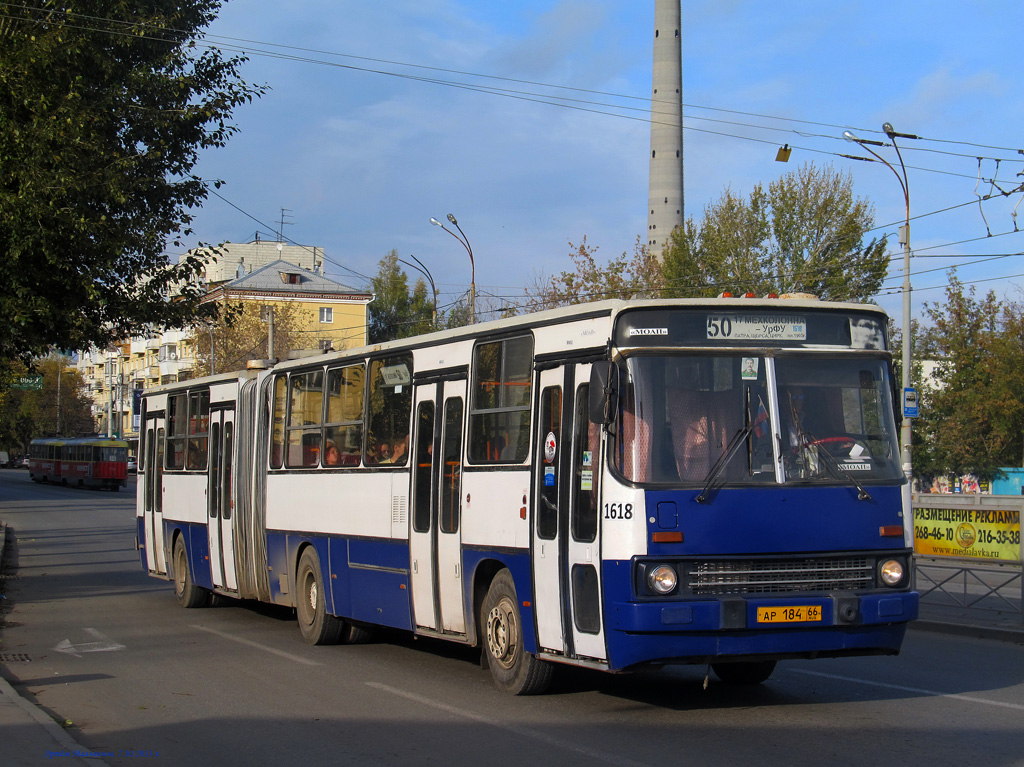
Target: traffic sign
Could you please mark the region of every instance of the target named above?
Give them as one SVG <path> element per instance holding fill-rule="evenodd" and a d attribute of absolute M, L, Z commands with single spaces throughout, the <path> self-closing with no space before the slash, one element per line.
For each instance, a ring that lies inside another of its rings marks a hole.
<path fill-rule="evenodd" d="M 903 399 L 903 413 L 905 418 L 912 418 L 918 416 L 918 401 L 916 389 L 910 387 L 904 388 Z"/>
<path fill-rule="evenodd" d="M 42 390 L 43 375 L 36 375 L 23 375 L 15 379 L 11 386 L 12 389 L 21 390 Z"/>

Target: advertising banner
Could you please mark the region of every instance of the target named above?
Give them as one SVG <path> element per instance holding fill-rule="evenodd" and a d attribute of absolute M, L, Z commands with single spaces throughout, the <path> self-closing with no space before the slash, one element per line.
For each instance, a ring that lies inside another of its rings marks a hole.
<path fill-rule="evenodd" d="M 923 498 L 921 508 L 916 505 L 913 511 L 914 517 L 915 551 L 921 556 L 968 558 L 1004 562 L 1020 562 L 1021 555 L 1020 536 L 1020 511 L 1013 509 L 983 508 L 939 508 L 926 506 L 927 501 Z"/>

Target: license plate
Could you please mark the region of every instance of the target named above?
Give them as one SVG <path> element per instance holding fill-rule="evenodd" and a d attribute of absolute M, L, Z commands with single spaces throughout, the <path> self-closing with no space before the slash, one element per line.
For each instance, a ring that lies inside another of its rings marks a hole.
<path fill-rule="evenodd" d="M 757 623 L 763 623 L 821 622 L 822 618 L 821 606 L 807 606 L 761 607 L 757 608 Z"/>

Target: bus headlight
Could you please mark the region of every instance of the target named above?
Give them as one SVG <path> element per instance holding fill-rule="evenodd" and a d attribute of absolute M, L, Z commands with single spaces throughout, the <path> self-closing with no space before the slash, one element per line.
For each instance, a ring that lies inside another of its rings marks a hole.
<path fill-rule="evenodd" d="M 885 586 L 894 587 L 900 585 L 905 577 L 904 564 L 899 560 L 891 559 L 883 562 L 878 569 L 880 579 Z"/>
<path fill-rule="evenodd" d="M 662 564 L 653 568 L 648 572 L 647 579 L 647 584 L 651 591 L 658 594 L 668 594 L 675 590 L 677 586 L 678 580 L 677 574 L 674 568 L 668 565 Z"/>

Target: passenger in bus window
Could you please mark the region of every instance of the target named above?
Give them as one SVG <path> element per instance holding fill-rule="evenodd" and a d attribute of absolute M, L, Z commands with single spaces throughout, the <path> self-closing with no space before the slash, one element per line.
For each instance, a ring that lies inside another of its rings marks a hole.
<path fill-rule="evenodd" d="M 340 453 L 337 447 L 334 443 L 329 441 L 326 448 L 324 460 L 324 466 L 337 466 L 341 464 L 341 458 Z"/>
<path fill-rule="evenodd" d="M 407 452 L 408 434 L 396 440 L 393 445 L 389 457 L 381 461 L 382 464 L 395 465 L 404 465 L 407 458 L 406 454 Z"/>

